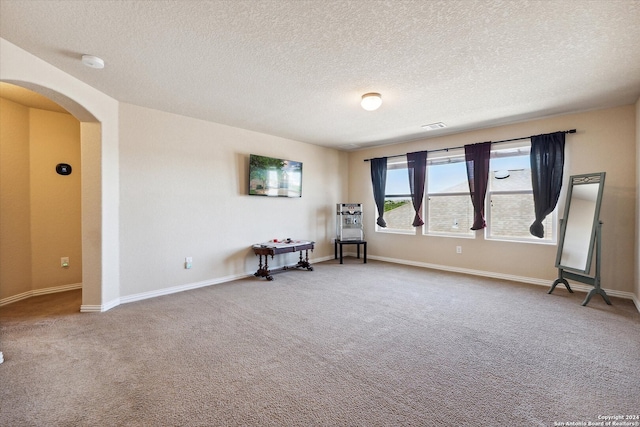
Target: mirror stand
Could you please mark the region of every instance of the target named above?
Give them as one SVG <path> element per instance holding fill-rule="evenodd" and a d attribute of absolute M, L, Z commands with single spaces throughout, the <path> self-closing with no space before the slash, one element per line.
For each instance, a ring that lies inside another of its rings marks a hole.
<path fill-rule="evenodd" d="M 560 267 L 558 269 L 558 279 L 556 279 L 548 292 L 550 295 L 558 284 L 563 284 L 571 294 L 573 291 L 566 279 L 574 280 L 594 286 L 594 288 L 587 295 L 585 299 L 582 303 L 582 306 L 586 306 L 592 297 L 596 294 L 601 295 L 604 300 L 608 305 L 612 304 L 605 291 L 601 288 L 600 283 L 601 250 L 601 243 L 602 221 L 599 221 L 596 227 L 596 239 L 595 244 L 596 258 L 595 275 L 594 277 L 577 274 L 566 270 Z"/>

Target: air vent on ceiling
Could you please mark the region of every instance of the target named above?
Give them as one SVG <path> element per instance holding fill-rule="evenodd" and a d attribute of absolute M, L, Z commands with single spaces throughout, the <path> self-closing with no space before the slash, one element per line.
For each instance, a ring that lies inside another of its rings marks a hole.
<path fill-rule="evenodd" d="M 359 146 L 360 145 L 351 143 L 352 144 L 347 144 L 339 146 L 338 147 L 339 149 L 346 150 L 351 150 L 359 148 Z"/>
<path fill-rule="evenodd" d="M 433 130 L 445 128 L 446 126 L 445 124 L 441 122 L 437 122 L 437 123 L 428 124 L 426 125 L 422 125 L 421 127 L 426 130 Z"/>

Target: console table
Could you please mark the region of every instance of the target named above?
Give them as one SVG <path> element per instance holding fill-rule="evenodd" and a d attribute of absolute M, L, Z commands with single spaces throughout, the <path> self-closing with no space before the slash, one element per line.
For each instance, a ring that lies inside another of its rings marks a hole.
<path fill-rule="evenodd" d="M 273 280 L 272 274 L 288 270 L 300 268 L 305 268 L 310 271 L 313 271 L 313 268 L 309 262 L 308 251 L 313 251 L 315 242 L 309 241 L 292 241 L 279 243 L 275 242 L 269 242 L 253 245 L 252 249 L 255 255 L 259 256 L 259 267 L 254 276 L 259 277 L 264 277 L 269 281 Z M 300 252 L 298 263 L 292 266 L 287 266 L 274 270 L 270 270 L 268 264 L 268 259 L 269 255 L 273 259 L 275 255 L 294 252 Z M 264 255 L 264 266 L 261 262 Z M 306 254 L 303 260 L 303 250 Z"/>
<path fill-rule="evenodd" d="M 343 245 L 349 244 L 353 244 L 357 245 L 357 258 L 360 259 L 360 245 L 363 245 L 364 249 L 364 263 L 367 263 L 367 242 L 364 240 L 345 240 L 335 239 L 334 248 L 334 259 L 338 259 L 338 246 L 340 246 L 339 250 L 340 260 L 340 264 L 343 264 Z"/>

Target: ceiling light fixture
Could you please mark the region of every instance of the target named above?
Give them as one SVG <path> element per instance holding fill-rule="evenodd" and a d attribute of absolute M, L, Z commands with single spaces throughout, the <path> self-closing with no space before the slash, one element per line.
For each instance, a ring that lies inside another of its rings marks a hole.
<path fill-rule="evenodd" d="M 382 102 L 382 98 L 380 93 L 367 93 L 362 96 L 361 104 L 362 108 L 368 111 L 373 111 L 377 109 L 381 106 Z"/>
<path fill-rule="evenodd" d="M 105 64 L 104 65 L 104 60 L 98 57 L 91 55 L 83 55 L 82 58 L 82 63 L 87 66 L 91 68 L 98 69 L 103 69 Z"/>

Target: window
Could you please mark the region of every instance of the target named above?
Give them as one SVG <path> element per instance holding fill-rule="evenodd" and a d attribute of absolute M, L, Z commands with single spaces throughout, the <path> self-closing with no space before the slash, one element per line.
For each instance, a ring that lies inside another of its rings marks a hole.
<path fill-rule="evenodd" d="M 415 214 L 411 200 L 406 157 L 399 157 L 387 159 L 387 177 L 385 195 L 385 208 L 384 217 L 387 227 L 383 228 L 376 226 L 376 231 L 383 231 L 415 234 L 415 227 L 412 226 L 413 219 Z"/>
<path fill-rule="evenodd" d="M 448 155 L 428 159 L 427 167 L 426 204 L 427 214 L 425 220 L 426 225 L 425 229 L 427 234 L 445 234 L 458 236 L 473 237 L 475 233 L 470 229 L 473 223 L 473 205 L 469 193 L 469 189 L 464 158 L 464 153 L 457 151 L 446 154 Z"/>
<path fill-rule="evenodd" d="M 557 234 L 557 215 L 556 210 L 543 221 L 545 237 L 540 239 L 531 235 L 529 229 L 535 218 L 530 163 L 530 141 L 520 141 L 506 145 L 492 146 L 488 187 L 485 202 L 485 216 L 487 227 L 484 232 L 485 239 L 498 240 L 555 243 Z M 464 152 L 462 149 L 429 153 L 427 168 L 426 196 L 423 203 L 424 234 L 474 238 L 477 234 L 470 229 L 473 223 L 474 211 L 469 191 Z M 387 224 L 386 228 L 376 227 L 376 231 L 395 233 L 415 234 L 415 229 L 412 225 L 415 214 L 411 200 L 406 157 L 388 158 L 384 218 Z"/>
<path fill-rule="evenodd" d="M 487 224 L 485 235 L 487 239 L 532 241 L 552 243 L 556 241 L 556 230 L 557 216 L 555 211 L 545 219 L 543 223 L 545 231 L 545 237 L 540 239 L 531 235 L 528 229 L 535 219 L 532 185 L 531 181 L 530 152 L 530 142 L 525 146 L 514 147 L 492 150 L 488 188 L 485 208 Z"/>

